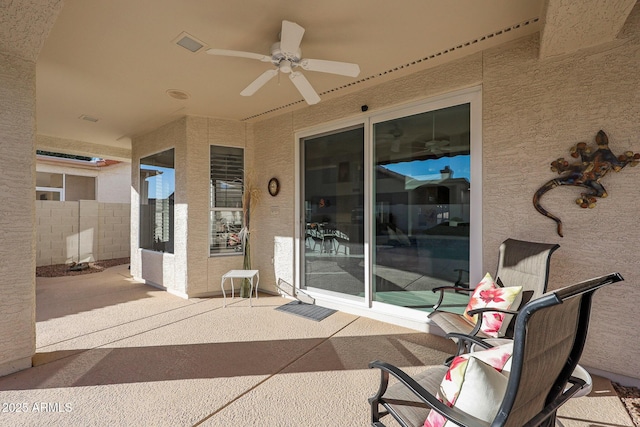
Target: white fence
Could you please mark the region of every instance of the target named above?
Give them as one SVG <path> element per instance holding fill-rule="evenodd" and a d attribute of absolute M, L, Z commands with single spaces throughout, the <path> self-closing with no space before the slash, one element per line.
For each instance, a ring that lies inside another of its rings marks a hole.
<path fill-rule="evenodd" d="M 125 203 L 104 203 L 83 200 L 62 202 L 54 201 L 36 201 L 37 235 L 36 243 L 37 251 L 36 265 L 41 266 L 77 262 L 86 262 L 126 257 L 130 257 L 130 205 Z"/>

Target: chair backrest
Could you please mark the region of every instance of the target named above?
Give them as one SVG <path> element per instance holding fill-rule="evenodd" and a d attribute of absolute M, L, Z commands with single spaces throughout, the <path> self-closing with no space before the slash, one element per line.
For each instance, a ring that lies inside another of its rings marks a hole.
<path fill-rule="evenodd" d="M 506 239 L 499 248 L 499 259 L 496 277 L 501 286 L 523 286 L 523 304 L 544 294 L 547 289 L 550 262 L 550 258 L 554 251 L 561 247 L 557 244 L 531 242 L 513 239 Z"/>
<path fill-rule="evenodd" d="M 545 419 L 543 414 L 550 413 L 550 419 L 555 419 L 555 409 L 571 375 L 581 356 L 588 329 L 592 295 L 600 287 L 623 280 L 617 272 L 589 280 L 548 293 L 526 304 L 521 310 L 516 320 L 512 365 L 505 396 L 497 416 L 491 426 L 515 426 L 536 425 Z"/>

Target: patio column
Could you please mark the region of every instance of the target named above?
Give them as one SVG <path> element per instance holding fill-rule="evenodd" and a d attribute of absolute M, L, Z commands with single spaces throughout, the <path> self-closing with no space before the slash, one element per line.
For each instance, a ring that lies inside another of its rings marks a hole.
<path fill-rule="evenodd" d="M 0 9 L 0 187 L 3 196 L 0 205 L 0 228 L 2 235 L 0 242 L 0 376 L 30 367 L 35 347 L 35 208 L 36 62 L 38 55 L 63 5 L 61 0 L 43 0 L 36 2 L 10 2 Z"/>

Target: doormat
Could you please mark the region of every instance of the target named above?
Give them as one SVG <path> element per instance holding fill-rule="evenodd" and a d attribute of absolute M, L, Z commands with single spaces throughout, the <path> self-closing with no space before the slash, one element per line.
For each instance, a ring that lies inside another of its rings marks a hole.
<path fill-rule="evenodd" d="M 337 311 L 335 310 L 296 301 L 292 301 L 284 305 L 277 307 L 276 310 L 300 316 L 315 321 L 321 321 Z"/>

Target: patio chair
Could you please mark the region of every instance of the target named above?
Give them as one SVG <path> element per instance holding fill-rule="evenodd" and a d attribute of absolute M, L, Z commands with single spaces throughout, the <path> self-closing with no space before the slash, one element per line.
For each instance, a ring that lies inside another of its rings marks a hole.
<path fill-rule="evenodd" d="M 506 239 L 499 248 L 499 261 L 496 276 L 496 283 L 500 286 L 522 286 L 522 299 L 518 306 L 522 306 L 529 301 L 540 296 L 546 292 L 548 281 L 550 258 L 554 251 L 560 248 L 558 244 L 539 243 L 512 239 Z M 513 334 L 513 310 L 517 311 L 518 307 L 512 307 L 510 312 L 493 308 L 474 309 L 470 314 L 477 314 L 477 321 L 475 325 L 471 323 L 462 315 L 446 311 L 440 309 L 448 291 L 472 293 L 473 289 L 457 286 L 436 287 L 431 291 L 440 293 L 438 301 L 433 307 L 434 311 L 428 315 L 430 320 L 443 330 L 447 337 L 457 342 L 458 348 L 456 355 L 468 351 L 467 341 L 459 338 L 463 336 L 473 336 L 482 339 L 492 338 L 481 330 L 483 313 L 490 312 L 500 312 L 505 313 L 505 327 L 501 329 L 500 337 L 512 338 Z"/>
<path fill-rule="evenodd" d="M 612 273 L 553 291 L 527 303 L 517 317 L 511 357 L 510 373 L 503 373 L 490 366 L 486 372 L 494 376 L 499 375 L 500 382 L 473 380 L 473 375 L 467 375 L 454 403 L 451 407 L 440 401 L 436 395 L 440 392 L 443 381 L 451 372 L 446 366 L 432 367 L 413 378 L 395 366 L 380 361 L 370 362 L 370 368 L 380 368 L 381 380 L 377 393 L 368 400 L 371 406 L 371 426 L 384 427 L 381 418 L 390 415 L 403 426 L 423 426 L 432 408 L 446 419 L 461 426 L 473 427 L 526 426 L 554 426 L 557 409 L 582 388 L 586 382 L 572 375 L 581 356 L 588 328 L 592 296 L 598 288 L 624 279 L 617 273 Z M 460 408 L 470 402 L 460 402 L 464 392 L 474 401 L 470 404 L 474 409 L 466 411 Z M 460 356 L 477 362 L 476 355 L 485 351 Z M 477 418 L 477 410 L 484 411 L 483 420 Z M 390 376 L 398 380 L 389 385 Z M 494 387 L 498 382 L 503 388 Z M 489 402 L 493 393 L 493 402 Z"/>

